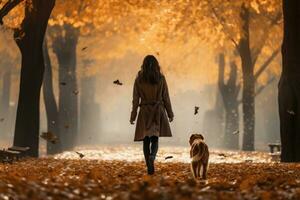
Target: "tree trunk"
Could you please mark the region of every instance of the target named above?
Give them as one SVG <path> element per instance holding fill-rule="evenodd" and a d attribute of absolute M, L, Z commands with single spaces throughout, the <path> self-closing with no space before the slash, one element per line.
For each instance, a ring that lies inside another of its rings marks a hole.
<path fill-rule="evenodd" d="M 250 13 L 247 7 L 243 4 L 241 11 L 241 18 L 243 23 L 242 25 L 243 35 L 240 39 L 238 49 L 240 54 L 242 66 L 243 82 L 243 93 L 242 97 L 243 109 L 243 117 L 244 129 L 243 142 L 242 149 L 246 151 L 254 151 L 255 147 L 254 148 L 255 122 L 255 86 L 254 69 L 251 52 L 250 45 L 250 38 L 249 23 Z"/>
<path fill-rule="evenodd" d="M 208 110 L 204 113 L 203 122 L 203 130 L 206 134 L 215 139 L 214 141 L 210 143 L 215 148 L 223 148 L 224 134 L 224 107 L 222 102 L 222 98 L 217 89 L 216 91 L 216 95 L 215 104 L 213 108 Z M 213 87 L 208 89 L 213 90 Z"/>
<path fill-rule="evenodd" d="M 17 112 L 16 122 L 15 126 L 14 145 L 24 147 L 31 147 L 27 155 L 34 157 L 38 157 L 39 141 L 39 132 L 40 92 L 43 79 L 44 67 L 44 62 L 42 46 L 49 17 L 54 6 L 55 0 L 33 0 L 31 1 L 26 1 L 25 17 L 21 25 L 21 30 L 17 30 L 15 33 L 15 39 L 17 44 L 20 49 L 22 57 L 20 88 Z"/>
<path fill-rule="evenodd" d="M 95 103 L 96 85 L 96 76 L 92 76 L 90 77 L 85 77 L 81 79 L 80 105 L 80 133 L 79 138 L 80 144 L 92 144 L 93 142 L 92 138 L 99 134 L 99 121 L 100 113 L 99 104 Z"/>
<path fill-rule="evenodd" d="M 58 110 L 54 94 L 53 87 L 53 77 L 50 58 L 48 50 L 47 40 L 45 40 L 43 48 L 45 64 L 45 69 L 43 87 L 43 93 L 46 112 L 47 120 L 47 128 L 48 132 L 50 132 L 58 136 L 59 140 L 57 144 L 52 144 L 51 142 L 47 142 L 47 154 L 52 154 L 59 153 L 62 151 L 60 138 L 59 127 L 58 114 Z"/>
<path fill-rule="evenodd" d="M 58 59 L 59 67 L 59 114 L 58 118 L 59 122 L 59 130 L 61 138 L 62 146 L 63 150 L 69 150 L 73 149 L 78 133 L 78 92 L 76 72 L 76 51 L 78 40 L 78 30 L 71 26 L 65 25 L 65 36 L 56 38 L 53 47 L 55 53 Z"/>
<path fill-rule="evenodd" d="M 282 145 L 281 160 L 283 162 L 300 162 L 300 92 L 300 24 L 300 2 L 297 0 L 285 0 L 283 3 L 284 25 L 284 36 L 282 48 L 283 67 L 279 87 L 279 105 L 280 123 L 281 141 Z"/>
<path fill-rule="evenodd" d="M 9 103 L 10 99 L 11 79 L 11 70 L 9 67 L 11 66 L 5 66 L 8 67 L 6 71 L 4 73 L 2 81 L 3 85 L 1 101 L 0 118 L 4 120 L 2 123 L 0 122 L 1 131 L 4 136 L 7 137 L 10 133 L 9 134 L 10 112 L 10 107 Z"/>
<path fill-rule="evenodd" d="M 254 82 L 255 82 L 253 75 L 249 72 L 243 72 L 243 77 L 244 75 L 243 82 L 243 95 L 242 99 L 243 105 L 243 115 L 244 129 L 243 146 L 243 150 L 248 151 L 253 151 L 255 150 L 254 143 L 255 137 L 254 139 L 255 131 L 255 96 L 254 98 L 255 90 L 255 86 Z"/>
<path fill-rule="evenodd" d="M 224 54 L 220 54 L 219 59 L 219 71 L 218 84 L 220 92 L 221 93 L 225 110 L 225 130 L 224 145 L 226 149 L 236 150 L 239 149 L 239 134 L 238 136 L 239 127 L 238 98 L 240 87 L 237 83 L 237 67 L 235 63 L 231 63 L 230 75 L 227 83 L 225 85 L 224 81 L 225 61 Z"/>
<path fill-rule="evenodd" d="M 225 140 L 224 140 L 226 148 L 232 150 L 238 150 L 239 148 L 239 121 L 238 106 L 233 105 L 231 108 L 226 108 L 225 111 Z"/>
<path fill-rule="evenodd" d="M 3 76 L 3 87 L 2 92 L 1 105 L 1 113 L 7 114 L 9 109 L 10 94 L 11 82 L 11 69 L 8 68 L 5 72 Z"/>
<path fill-rule="evenodd" d="M 253 68 L 249 59 L 249 58 L 242 57 L 243 79 L 243 94 L 242 99 L 243 107 L 242 105 L 243 111 L 244 132 L 243 139 L 243 150 L 248 151 L 254 151 L 255 147 L 254 148 L 254 143 L 255 137 L 254 139 L 255 131 L 255 81 L 253 73 Z"/>

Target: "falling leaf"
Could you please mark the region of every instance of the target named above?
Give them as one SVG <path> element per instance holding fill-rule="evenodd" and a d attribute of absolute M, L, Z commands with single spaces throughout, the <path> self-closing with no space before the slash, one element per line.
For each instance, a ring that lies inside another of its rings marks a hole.
<path fill-rule="evenodd" d="M 194 115 L 197 115 L 199 110 L 199 107 L 197 106 L 195 106 L 194 111 Z"/>
<path fill-rule="evenodd" d="M 287 110 L 287 113 L 291 115 L 296 115 L 296 113 L 292 110 Z"/>
<path fill-rule="evenodd" d="M 233 132 L 233 135 L 235 135 L 239 134 L 239 130 L 237 130 Z"/>
<path fill-rule="evenodd" d="M 80 50 L 84 51 L 89 47 L 84 47 Z"/>
<path fill-rule="evenodd" d="M 116 79 L 113 83 L 117 85 L 121 85 L 120 86 L 124 84 L 120 82 L 118 78 L 117 81 Z"/>
<path fill-rule="evenodd" d="M 60 85 L 65 86 L 68 84 L 65 82 L 60 82 Z"/>
<path fill-rule="evenodd" d="M 79 91 L 78 90 L 74 90 L 73 93 L 74 95 L 78 95 L 79 93 Z"/>

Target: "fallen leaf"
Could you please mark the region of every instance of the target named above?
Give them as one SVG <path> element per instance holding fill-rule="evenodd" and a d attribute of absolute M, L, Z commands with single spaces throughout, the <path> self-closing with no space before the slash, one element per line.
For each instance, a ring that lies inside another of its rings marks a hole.
<path fill-rule="evenodd" d="M 78 156 L 82 159 L 85 155 L 79 152 L 75 151 L 76 154 L 78 154 Z"/>
<path fill-rule="evenodd" d="M 41 133 L 40 137 L 49 142 L 53 144 L 56 144 L 58 141 L 58 137 L 54 134 L 51 132 L 42 132 L 42 135 Z"/>
<path fill-rule="evenodd" d="M 164 160 L 171 159 L 173 158 L 173 156 L 168 156 L 164 158 L 166 159 Z"/>

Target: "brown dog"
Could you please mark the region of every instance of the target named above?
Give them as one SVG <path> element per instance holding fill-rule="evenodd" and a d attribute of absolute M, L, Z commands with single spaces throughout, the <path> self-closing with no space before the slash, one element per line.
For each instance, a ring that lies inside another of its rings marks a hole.
<path fill-rule="evenodd" d="M 189 142 L 191 147 L 190 154 L 190 158 L 192 159 L 191 163 L 191 167 L 194 178 L 199 179 L 197 178 L 201 178 L 201 169 L 202 171 L 202 178 L 205 179 L 207 178 L 207 173 L 209 157 L 209 152 L 208 147 L 204 141 L 204 137 L 200 134 L 192 134 L 190 137 Z"/>

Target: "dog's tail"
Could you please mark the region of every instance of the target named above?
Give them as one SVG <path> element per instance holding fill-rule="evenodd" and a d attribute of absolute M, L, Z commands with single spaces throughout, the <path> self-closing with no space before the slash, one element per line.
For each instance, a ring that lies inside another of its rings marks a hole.
<path fill-rule="evenodd" d="M 194 143 L 192 146 L 191 157 L 198 156 L 201 158 L 202 158 L 205 153 L 207 149 L 207 145 L 204 144 L 206 143 L 200 142 L 196 142 L 198 143 Z"/>

